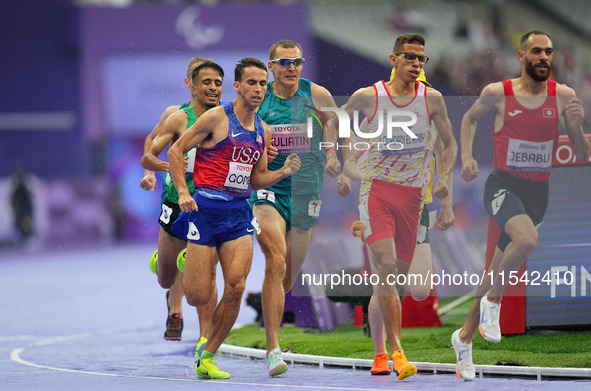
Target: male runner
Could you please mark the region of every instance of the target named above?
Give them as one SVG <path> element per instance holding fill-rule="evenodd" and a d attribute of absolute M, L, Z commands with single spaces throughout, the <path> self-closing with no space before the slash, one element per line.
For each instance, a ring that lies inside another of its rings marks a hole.
<path fill-rule="evenodd" d="M 358 150 L 350 152 L 345 165 L 345 173 L 352 179 L 361 182 L 359 209 L 365 235 L 374 259 L 374 271 L 383 283 L 374 287 L 384 321 L 395 369 L 400 380 L 416 373 L 416 367 L 407 361 L 400 343 L 401 313 L 400 300 L 394 282 L 398 274 L 407 274 L 415 251 L 418 223 L 422 208 L 424 187 L 428 181 L 430 173 L 424 162 L 432 148 L 431 122 L 435 123 L 437 132 L 443 144 L 442 165 L 439 178 L 433 189 L 434 195 L 441 199 L 449 194 L 448 181 L 454 166 L 457 148 L 444 100 L 439 92 L 417 81 L 423 67 L 429 59 L 425 56 L 425 38 L 419 34 L 403 34 L 397 38 L 390 60 L 396 71 L 390 83 L 382 81 L 354 92 L 344 108 L 352 119 L 355 110 L 362 112 L 369 120 L 369 133 L 376 135 L 367 140 L 371 147 L 362 153 Z M 412 125 L 384 127 L 388 119 L 413 118 Z M 410 129 L 415 138 L 406 133 Z M 386 133 L 392 129 L 392 138 Z M 356 164 L 362 154 L 362 159 Z"/>
<path fill-rule="evenodd" d="M 191 76 L 193 71 L 197 66 L 206 61 L 214 61 L 210 59 L 199 57 L 193 57 L 190 61 L 187 67 L 186 77 L 184 79 L 185 86 L 191 94 L 190 101 L 179 105 L 173 105 L 166 108 L 156 125 L 146 138 L 144 142 L 144 155 L 147 153 L 154 139 L 158 134 L 166 119 L 173 113 L 179 110 L 194 105 L 194 96 L 191 90 L 193 84 Z M 144 169 L 144 176 L 140 182 L 140 186 L 143 190 L 150 191 L 148 190 L 155 191 L 157 181 L 153 171 Z M 162 203 L 167 195 L 167 187 L 171 179 L 169 173 L 165 172 L 162 176 L 163 182 L 163 191 L 161 195 Z"/>
<path fill-rule="evenodd" d="M 472 146 L 475 134 L 477 121 L 490 111 L 495 110 L 495 125 L 492 133 L 496 166 L 487 179 L 484 191 L 484 206 L 490 216 L 502 230 L 488 272 L 495 274 L 491 285 L 490 278 L 484 278 L 478 287 L 474 304 L 463 327 L 453 333 L 451 340 L 457 357 L 456 373 L 465 380 L 474 380 L 475 370 L 472 359 L 472 339 L 477 326 L 483 338 L 494 343 L 500 342 L 501 334 L 499 322 L 500 304 L 510 273 L 516 273 L 524 262 L 536 250 L 538 238 L 537 228 L 541 223 L 547 207 L 549 190 L 548 181 L 550 174 L 552 159 L 558 145 L 560 115 L 564 117 L 567 133 L 577 159 L 587 162 L 590 151 L 590 142 L 585 138 L 582 128 L 584 111 L 572 88 L 549 80 L 554 52 L 552 42 L 548 34 L 540 31 L 530 31 L 522 36 L 518 56 L 522 66 L 521 77 L 487 85 L 479 98 L 463 117 L 461 127 L 462 177 L 467 183 L 479 175 L 478 165 L 472 155 Z"/>
<path fill-rule="evenodd" d="M 160 273 L 159 282 L 163 288 L 167 289 L 166 296 L 168 310 L 164 340 L 181 340 L 183 327 L 182 312 L 182 299 L 183 295 L 182 282 L 182 276 L 178 277 L 172 261 L 178 255 L 172 254 L 175 246 L 166 246 L 164 260 L 160 262 L 165 270 Z M 161 130 L 165 122 L 170 115 L 180 110 L 195 105 L 195 95 L 192 91 L 193 87 L 192 74 L 196 67 L 209 59 L 194 56 L 190 61 L 187 67 L 187 74 L 183 82 L 192 95 L 190 101 L 179 105 L 169 106 L 162 114 L 158 123 L 146 138 L 144 144 L 144 157 L 149 159 L 149 150 L 154 140 Z M 146 191 L 155 191 L 157 182 L 153 171 L 144 168 L 144 175 L 139 186 Z M 170 175 L 166 169 L 162 175 L 162 181 L 163 191 L 161 197 L 161 201 L 163 205 L 168 194 L 168 187 L 170 180 Z M 150 257 L 150 270 L 158 275 L 158 249 Z M 208 327 L 211 316 L 205 318 L 199 317 L 200 333 L 207 332 Z M 160 247 L 160 238 L 164 235 L 161 228 L 159 236 L 159 249 Z M 212 299 L 217 301 L 217 291 Z M 163 245 L 172 241 L 165 239 Z M 177 205 L 172 209 L 178 209 Z"/>
<path fill-rule="evenodd" d="M 222 94 L 222 85 L 224 74 L 223 69 L 215 63 L 207 61 L 195 68 L 192 74 L 192 94 L 194 98 L 194 105 L 177 111 L 167 119 L 152 144 L 148 152 L 142 159 L 142 164 L 145 168 L 155 171 L 169 172 L 169 163 L 156 158 L 166 146 L 173 143 L 206 111 L 218 105 Z M 170 290 L 177 294 L 174 288 L 181 290 L 177 293 L 182 299 L 183 289 L 182 281 L 183 275 L 177 268 L 177 255 L 186 248 L 186 240 L 173 232 L 171 227 L 180 212 L 178 204 L 178 194 L 174 185 L 169 185 L 166 198 L 162 204 L 162 213 L 159 219 L 161 226 L 159 236 L 158 253 L 159 262 L 157 262 L 159 283 L 166 288 L 172 286 Z M 214 277 L 211 282 L 212 286 L 212 296 L 208 305 L 197 308 L 199 323 L 200 336 L 196 352 L 197 358 L 206 343 L 211 322 L 211 318 L 217 301 L 217 287 Z M 183 326 L 182 313 L 182 303 L 175 300 L 174 305 L 170 305 L 169 325 L 168 329 L 172 329 L 172 333 L 167 331 L 164 338 L 169 339 L 177 335 L 180 341 Z M 193 170 L 195 150 L 191 150 L 189 154 L 185 159 L 187 161 L 186 182 L 192 194 L 194 193 L 193 178 Z M 175 323 L 181 327 L 174 327 Z"/>
<path fill-rule="evenodd" d="M 449 175 L 448 189 L 449 193 L 442 201 L 440 211 L 432 226 L 431 222 L 433 218 L 427 205 L 433 202 L 432 189 L 435 175 L 434 171 L 435 166 L 432 162 L 432 153 L 428 151 L 428 158 L 424 160 L 430 173 L 428 182 L 426 186 L 424 204 L 417 233 L 415 252 L 408 271 L 408 275 L 421 277 L 412 281 L 408 280 L 406 288 L 411 294 L 414 300 L 419 301 L 425 300 L 429 296 L 431 289 L 429 275 L 433 274 L 433 267 L 429 233 L 430 227 L 434 226 L 441 230 L 446 230 L 454 224 L 454 214 L 452 208 L 452 175 Z M 370 373 L 374 375 L 389 375 L 391 371 L 389 365 L 389 355 L 387 354 L 384 324 L 377 297 L 373 294 L 368 309 L 368 317 L 374 348 L 375 357 Z M 437 138 L 437 133 L 433 124 L 431 136 L 434 140 L 436 156 L 443 156 L 443 147 L 441 140 Z M 422 69 L 417 80 L 430 87 Z M 373 265 L 373 257 L 370 250 L 367 255 Z M 438 173 L 440 173 L 442 164 L 437 164 Z M 390 80 L 395 76 L 395 69 L 393 69 Z M 365 118 L 361 126 L 367 123 Z"/>
<path fill-rule="evenodd" d="M 313 136 L 310 140 L 306 137 L 308 113 L 315 108 L 336 106 L 328 90 L 300 76 L 304 61 L 300 44 L 290 40 L 279 40 L 270 49 L 269 70 L 273 73 L 274 81 L 269 82 L 263 102 L 257 113 L 271 127 L 279 155 L 269 166 L 270 171 L 280 169 L 286 157 L 293 151 L 298 152 L 302 162 L 301 170 L 294 176 L 286 179 L 273 186 L 253 192 L 250 202 L 253 206 L 253 211 L 261 228 L 261 233 L 257 233 L 257 239 L 266 258 L 265 276 L 262 291 L 262 303 L 267 343 L 267 355 L 269 375 L 274 376 L 287 372 L 288 368 L 282 358 L 278 335 L 285 302 L 285 295 L 291 288 L 305 260 L 311 237 L 311 229 L 319 217 L 321 202 L 319 196 L 324 177 L 324 154 L 319 145 L 323 138 L 323 129 L 315 120 Z M 334 148 L 326 152 L 327 170 L 332 175 L 336 175 L 341 170 Z M 340 187 L 350 187 L 350 181 L 345 177 L 339 177 Z M 330 119 L 334 113 L 327 113 Z"/>
<path fill-rule="evenodd" d="M 271 141 L 271 130 L 261 120 L 256 111 L 262 102 L 267 86 L 268 74 L 264 63 L 255 58 L 243 58 L 236 67 L 234 87 L 237 93 L 236 99 L 206 112 L 173 144 L 168 153 L 172 176 L 179 195 L 179 205 L 182 211 L 173 226 L 174 233 L 188 239 L 185 268 L 184 281 L 186 300 L 193 306 L 207 305 L 211 295 L 213 271 L 217 254 L 223 271 L 225 284 L 223 296 L 213 314 L 212 325 L 204 351 L 199 358 L 195 369 L 198 377 L 221 379 L 229 378 L 230 374 L 219 369 L 214 361 L 214 355 L 232 327 L 238 314 L 246 278 L 250 269 L 253 252 L 251 232 L 260 229 L 246 200 L 250 194 L 249 183 L 255 190 L 271 186 L 299 169 L 300 161 L 295 153 L 286 158 L 281 170 L 267 171 L 267 149 Z M 200 145 L 196 152 L 194 175 L 195 194 L 192 198 L 184 178 L 183 155 L 196 146 Z"/>

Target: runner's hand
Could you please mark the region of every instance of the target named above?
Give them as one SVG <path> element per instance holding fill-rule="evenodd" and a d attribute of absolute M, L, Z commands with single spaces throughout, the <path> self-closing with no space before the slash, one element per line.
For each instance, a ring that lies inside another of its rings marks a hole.
<path fill-rule="evenodd" d="M 478 164 L 472 156 L 468 158 L 462 159 L 462 168 L 461 175 L 465 182 L 469 182 L 476 178 L 479 173 L 479 169 Z"/>
<path fill-rule="evenodd" d="M 288 176 L 293 174 L 299 171 L 301 165 L 301 161 L 298 155 L 294 153 L 291 153 L 286 159 L 283 167 L 284 173 Z"/>
<path fill-rule="evenodd" d="M 447 178 L 444 178 L 440 177 L 433 187 L 433 195 L 439 199 L 443 199 L 449 195 L 449 190 L 447 184 Z"/>
<path fill-rule="evenodd" d="M 187 172 L 188 167 L 189 163 L 189 157 L 187 156 L 183 158 L 184 172 Z"/>
<path fill-rule="evenodd" d="M 150 191 L 155 191 L 156 186 L 157 182 L 154 172 L 150 172 L 145 174 L 145 175 L 140 182 L 140 186 L 143 190 L 147 191 L 152 190 Z"/>
<path fill-rule="evenodd" d="M 446 230 L 454 225 L 455 218 L 451 204 L 445 203 L 441 205 L 440 211 L 435 222 L 435 226 L 440 230 Z"/>
<path fill-rule="evenodd" d="M 574 126 L 577 130 L 582 125 L 584 118 L 584 109 L 581 104 L 579 99 L 572 97 L 569 101 L 565 107 L 565 117 L 569 119 Z"/>
<path fill-rule="evenodd" d="M 340 196 L 344 197 L 348 195 L 351 191 L 351 179 L 345 175 L 341 173 L 337 178 L 337 192 Z"/>
<path fill-rule="evenodd" d="M 277 155 L 278 157 L 278 149 L 273 145 L 274 141 L 274 139 L 272 139 L 270 144 L 267 150 L 267 162 L 270 163 L 274 160 Z"/>
<path fill-rule="evenodd" d="M 329 149 L 325 154 L 326 158 L 325 173 L 335 178 L 341 171 L 341 164 L 334 149 Z"/>
<path fill-rule="evenodd" d="M 181 211 L 186 212 L 197 211 L 198 209 L 197 205 L 195 201 L 190 195 L 189 193 L 185 193 L 181 194 L 179 192 L 179 199 L 178 204 L 181 210 Z"/>

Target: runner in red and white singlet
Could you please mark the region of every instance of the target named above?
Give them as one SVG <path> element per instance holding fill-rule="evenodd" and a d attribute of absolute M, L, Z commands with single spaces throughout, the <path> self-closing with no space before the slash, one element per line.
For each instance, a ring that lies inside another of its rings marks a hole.
<path fill-rule="evenodd" d="M 356 145 L 367 145 L 366 151 L 355 149 L 349 154 L 345 163 L 345 172 L 351 179 L 361 182 L 359 206 L 361 220 L 373 258 L 372 271 L 379 276 L 381 282 L 374 286 L 374 295 L 378 298 L 395 370 L 401 380 L 416 373 L 416 367 L 405 358 L 400 341 L 401 307 L 395 281 L 398 275 L 407 275 L 413 256 L 423 199 L 423 190 L 429 178 L 429 163 L 432 159 L 432 147 L 430 143 L 432 120 L 443 144 L 442 171 L 432 191 L 439 199 L 448 196 L 448 179 L 454 167 L 457 149 L 444 100 L 439 92 L 416 81 L 428 59 L 425 55 L 425 38 L 419 34 L 403 34 L 396 39 L 393 52 L 389 57 L 395 71 L 393 79 L 388 82 L 380 82 L 354 92 L 344 108 L 352 120 L 360 112 L 368 118 L 370 138 L 358 133 Z"/>

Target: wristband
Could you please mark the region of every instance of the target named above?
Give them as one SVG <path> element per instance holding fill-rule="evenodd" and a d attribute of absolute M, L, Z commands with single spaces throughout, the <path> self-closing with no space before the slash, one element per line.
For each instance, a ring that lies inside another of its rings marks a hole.
<path fill-rule="evenodd" d="M 336 155 L 337 151 L 336 148 L 332 147 L 327 147 L 329 148 L 325 148 L 324 151 L 325 155 L 327 151 L 330 150 L 334 150 Z"/>

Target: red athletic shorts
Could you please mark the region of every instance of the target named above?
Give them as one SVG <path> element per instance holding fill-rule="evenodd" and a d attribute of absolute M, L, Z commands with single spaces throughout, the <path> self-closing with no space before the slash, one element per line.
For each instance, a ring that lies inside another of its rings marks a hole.
<path fill-rule="evenodd" d="M 410 187 L 377 180 L 370 183 L 368 191 L 360 193 L 359 205 L 360 217 L 363 224 L 366 241 L 370 245 L 378 240 L 390 238 L 394 239 L 397 258 L 410 263 L 414 255 L 418 227 L 422 210 L 423 201 L 422 188 L 418 187 Z"/>

